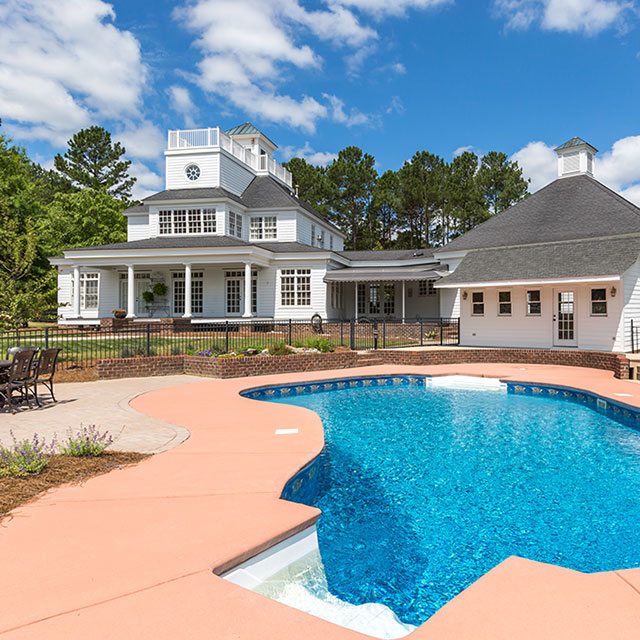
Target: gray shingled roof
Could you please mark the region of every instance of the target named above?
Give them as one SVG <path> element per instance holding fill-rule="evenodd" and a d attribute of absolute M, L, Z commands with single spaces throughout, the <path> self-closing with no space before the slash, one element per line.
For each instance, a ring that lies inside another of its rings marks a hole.
<path fill-rule="evenodd" d="M 239 196 L 223 188 L 217 187 L 190 188 L 166 190 L 145 198 L 145 203 L 155 203 L 185 200 L 212 200 L 228 198 L 239 203 L 249 209 L 301 208 L 319 220 L 332 227 L 337 231 L 341 231 L 309 204 L 291 194 L 288 189 L 270 176 L 256 176 L 241 195 Z"/>
<path fill-rule="evenodd" d="M 142 213 L 148 213 L 149 209 L 148 205 L 136 205 L 128 208 L 124 211 L 125 214 Z"/>
<path fill-rule="evenodd" d="M 350 260 L 357 261 L 388 260 L 430 259 L 433 258 L 433 249 L 427 248 L 422 249 L 394 250 L 357 250 L 337 252 L 342 256 Z"/>
<path fill-rule="evenodd" d="M 556 147 L 555 151 L 565 150 L 585 145 L 597 152 L 597 149 L 583 139 L 579 137 L 573 137 L 571 139 L 557 147 Z"/>
<path fill-rule="evenodd" d="M 479 250 L 470 251 L 451 275 L 445 277 L 441 282 L 443 286 L 455 284 L 498 282 L 517 280 L 527 280 L 620 275 L 625 271 L 637 260 L 640 253 L 640 235 L 608 239 L 586 240 L 549 244 Z"/>
<path fill-rule="evenodd" d="M 582 239 L 640 233 L 640 209 L 586 174 L 557 180 L 506 210 L 500 213 L 443 247 L 441 251 L 453 251 Z"/>
<path fill-rule="evenodd" d="M 295 242 L 279 242 L 251 243 L 238 239 L 226 236 L 173 236 L 169 237 L 164 236 L 133 241 L 88 247 L 83 247 L 66 250 L 66 252 L 93 250 L 101 251 L 106 250 L 155 249 L 181 249 L 204 248 L 237 247 L 251 247 L 256 246 L 277 253 L 316 252 L 325 250 Z"/>

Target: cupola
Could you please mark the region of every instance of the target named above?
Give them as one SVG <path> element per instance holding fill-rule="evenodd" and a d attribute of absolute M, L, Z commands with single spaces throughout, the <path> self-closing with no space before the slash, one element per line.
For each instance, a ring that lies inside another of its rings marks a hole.
<path fill-rule="evenodd" d="M 574 137 L 555 149 L 558 157 L 558 174 L 560 178 L 578 175 L 588 175 L 593 177 L 594 169 L 594 160 L 597 153 L 597 149 L 579 137 Z"/>

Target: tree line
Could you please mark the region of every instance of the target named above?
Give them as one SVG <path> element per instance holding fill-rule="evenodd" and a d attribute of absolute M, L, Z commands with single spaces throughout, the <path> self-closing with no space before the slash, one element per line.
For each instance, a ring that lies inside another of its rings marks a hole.
<path fill-rule="evenodd" d="M 405 249 L 441 246 L 525 197 L 528 192 L 528 185 L 518 164 L 501 152 L 491 151 L 481 157 L 468 150 L 448 162 L 441 157 L 426 151 L 419 151 L 397 171 L 387 170 L 379 176 L 374 157 L 353 145 L 339 152 L 335 160 L 325 167 L 315 166 L 300 158 L 294 158 L 284 164 L 291 172 L 300 197 L 326 216 L 346 234 L 346 249 Z"/>
<path fill-rule="evenodd" d="M 0 329 L 44 318 L 55 318 L 57 306 L 57 273 L 47 260 L 69 248 L 126 241 L 126 219 L 121 213 L 133 203 L 131 191 L 136 179 L 129 174 L 131 162 L 125 158 L 125 148 L 102 127 L 93 126 L 77 132 L 69 141 L 66 153 L 56 155 L 53 169 L 46 169 L 30 159 L 24 150 L 0 134 Z M 503 153 L 490 152 L 480 158 L 467 151 L 448 162 L 426 150 L 418 152 L 398 170 L 378 174 L 374 157 L 351 145 L 340 151 L 336 159 L 325 167 L 315 166 L 297 157 L 285 164 L 292 173 L 301 197 L 325 215 L 345 233 L 347 249 L 419 248 L 442 245 L 527 195 L 527 185 L 520 168 Z"/>

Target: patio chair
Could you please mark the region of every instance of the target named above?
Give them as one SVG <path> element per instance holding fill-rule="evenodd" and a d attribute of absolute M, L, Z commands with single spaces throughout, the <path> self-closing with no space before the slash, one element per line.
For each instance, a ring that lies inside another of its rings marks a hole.
<path fill-rule="evenodd" d="M 38 385 L 42 384 L 48 391 L 54 403 L 57 402 L 53 391 L 54 383 L 54 376 L 56 371 L 57 359 L 61 349 L 59 348 L 48 348 L 40 351 L 39 357 L 37 361 L 37 365 L 34 368 L 35 374 L 26 386 L 33 388 L 33 395 L 38 406 L 41 406 L 38 393 Z"/>
<path fill-rule="evenodd" d="M 6 359 L 9 360 L 13 360 L 15 354 L 23 349 L 23 347 L 15 346 L 13 347 L 9 347 L 6 352 Z"/>
<path fill-rule="evenodd" d="M 0 386 L 0 395 L 13 413 L 15 413 L 15 399 L 14 392 L 19 391 L 22 400 L 26 400 L 30 407 L 28 386 L 34 378 L 35 373 L 33 367 L 33 361 L 37 353 L 37 349 L 21 349 L 15 353 L 10 369 Z"/>

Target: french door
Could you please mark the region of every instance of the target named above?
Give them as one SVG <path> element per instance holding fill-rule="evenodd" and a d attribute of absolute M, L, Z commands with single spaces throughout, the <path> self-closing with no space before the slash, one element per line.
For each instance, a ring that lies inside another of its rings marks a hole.
<path fill-rule="evenodd" d="M 554 346 L 577 346 L 576 321 L 576 295 L 574 290 L 555 289 L 554 292 Z"/>
<path fill-rule="evenodd" d="M 244 278 L 236 276 L 228 276 L 225 280 L 225 290 L 226 294 L 225 311 L 227 316 L 240 316 L 244 306 Z"/>
<path fill-rule="evenodd" d="M 135 300 L 134 314 L 138 317 L 144 317 L 148 314 L 147 305 L 144 301 L 143 292 L 150 289 L 151 278 L 151 274 L 147 273 L 136 273 L 134 282 Z M 120 274 L 119 306 L 123 309 L 127 309 L 128 301 L 128 287 L 127 274 Z"/>

